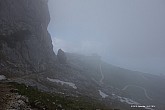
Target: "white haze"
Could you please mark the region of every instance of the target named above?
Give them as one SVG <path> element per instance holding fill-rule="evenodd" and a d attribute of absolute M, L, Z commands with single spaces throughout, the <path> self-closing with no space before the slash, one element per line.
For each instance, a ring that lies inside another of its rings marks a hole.
<path fill-rule="evenodd" d="M 76 52 L 86 54 L 97 53 L 102 56 L 102 59 L 105 60 L 111 64 L 117 65 L 121 67 L 139 71 L 158 74 L 161 73 L 165 73 L 165 0 L 49 0 L 49 4 L 51 17 L 51 21 L 49 27 L 49 31 L 51 34 L 54 44 L 54 50 L 56 51 L 60 48 L 68 52 Z"/>

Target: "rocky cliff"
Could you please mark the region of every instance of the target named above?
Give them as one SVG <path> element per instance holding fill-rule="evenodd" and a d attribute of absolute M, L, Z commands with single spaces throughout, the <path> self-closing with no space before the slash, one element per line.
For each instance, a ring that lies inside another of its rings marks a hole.
<path fill-rule="evenodd" d="M 32 72 L 36 72 L 45 71 L 53 62 L 55 58 L 55 53 L 54 55 L 53 48 L 51 38 L 47 30 L 47 29 L 50 19 L 48 8 L 48 3 L 47 5 L 48 0 L 0 0 L 0 72 L 2 73 L 6 72 L 12 74 L 16 73 L 20 74 L 24 74 Z"/>

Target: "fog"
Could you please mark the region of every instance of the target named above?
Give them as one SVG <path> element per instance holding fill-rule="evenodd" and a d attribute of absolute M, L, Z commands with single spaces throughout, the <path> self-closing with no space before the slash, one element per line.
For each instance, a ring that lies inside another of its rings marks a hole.
<path fill-rule="evenodd" d="M 60 48 L 67 52 L 81 53 L 82 54 L 89 55 L 93 53 L 96 53 L 103 57 L 101 58 L 111 64 L 115 65 L 132 70 L 135 70 L 149 73 L 160 74 L 160 73 L 165 74 L 165 0 L 49 0 L 49 6 L 51 18 L 51 21 L 49 25 L 49 31 L 52 37 L 55 53 Z"/>

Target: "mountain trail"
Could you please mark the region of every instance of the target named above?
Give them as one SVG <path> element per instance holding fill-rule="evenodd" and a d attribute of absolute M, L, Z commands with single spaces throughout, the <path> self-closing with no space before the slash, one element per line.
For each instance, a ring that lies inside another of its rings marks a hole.
<path fill-rule="evenodd" d="M 100 83 L 103 84 L 104 76 L 102 70 L 101 62 L 99 66 L 101 75 Z"/>
<path fill-rule="evenodd" d="M 152 100 L 152 98 L 148 95 L 147 91 L 144 87 L 133 85 L 126 85 L 122 90 L 124 91 L 125 90 L 129 87 L 135 87 L 139 88 L 143 90 L 146 98 L 150 100 Z"/>

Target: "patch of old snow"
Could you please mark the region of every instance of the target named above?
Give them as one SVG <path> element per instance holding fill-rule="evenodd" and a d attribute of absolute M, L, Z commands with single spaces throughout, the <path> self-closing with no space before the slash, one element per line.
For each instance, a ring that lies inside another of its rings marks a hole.
<path fill-rule="evenodd" d="M 7 78 L 3 75 L 0 75 L 0 80 L 5 80 Z"/>
<path fill-rule="evenodd" d="M 115 94 L 112 94 L 112 96 L 115 96 Z"/>
<path fill-rule="evenodd" d="M 102 98 L 104 98 L 108 97 L 108 95 L 104 93 L 100 90 L 99 89 L 99 94 L 100 94 Z"/>
<path fill-rule="evenodd" d="M 138 105 L 141 104 L 137 102 L 132 100 L 132 99 L 127 98 L 123 97 L 117 96 L 120 101 L 120 102 L 124 102 L 131 105 Z"/>
<path fill-rule="evenodd" d="M 113 96 L 117 98 L 120 102 L 126 103 L 132 105 L 138 105 L 141 104 L 131 99 L 124 97 L 119 96 L 115 94 L 112 94 Z"/>
<path fill-rule="evenodd" d="M 47 77 L 47 81 L 48 80 L 52 82 L 59 83 L 63 85 L 65 84 L 75 89 L 77 89 L 76 85 L 73 83 L 69 82 L 65 82 L 58 79 L 52 79 Z"/>
<path fill-rule="evenodd" d="M 115 94 L 112 94 L 112 96 L 116 97 L 120 102 L 129 104 L 130 105 L 133 107 L 135 106 L 135 108 L 138 107 L 139 109 L 139 107 L 144 108 L 148 110 L 155 110 L 153 108 L 149 107 L 146 106 L 142 107 L 141 104 L 131 99 L 124 97 L 119 96 Z"/>

